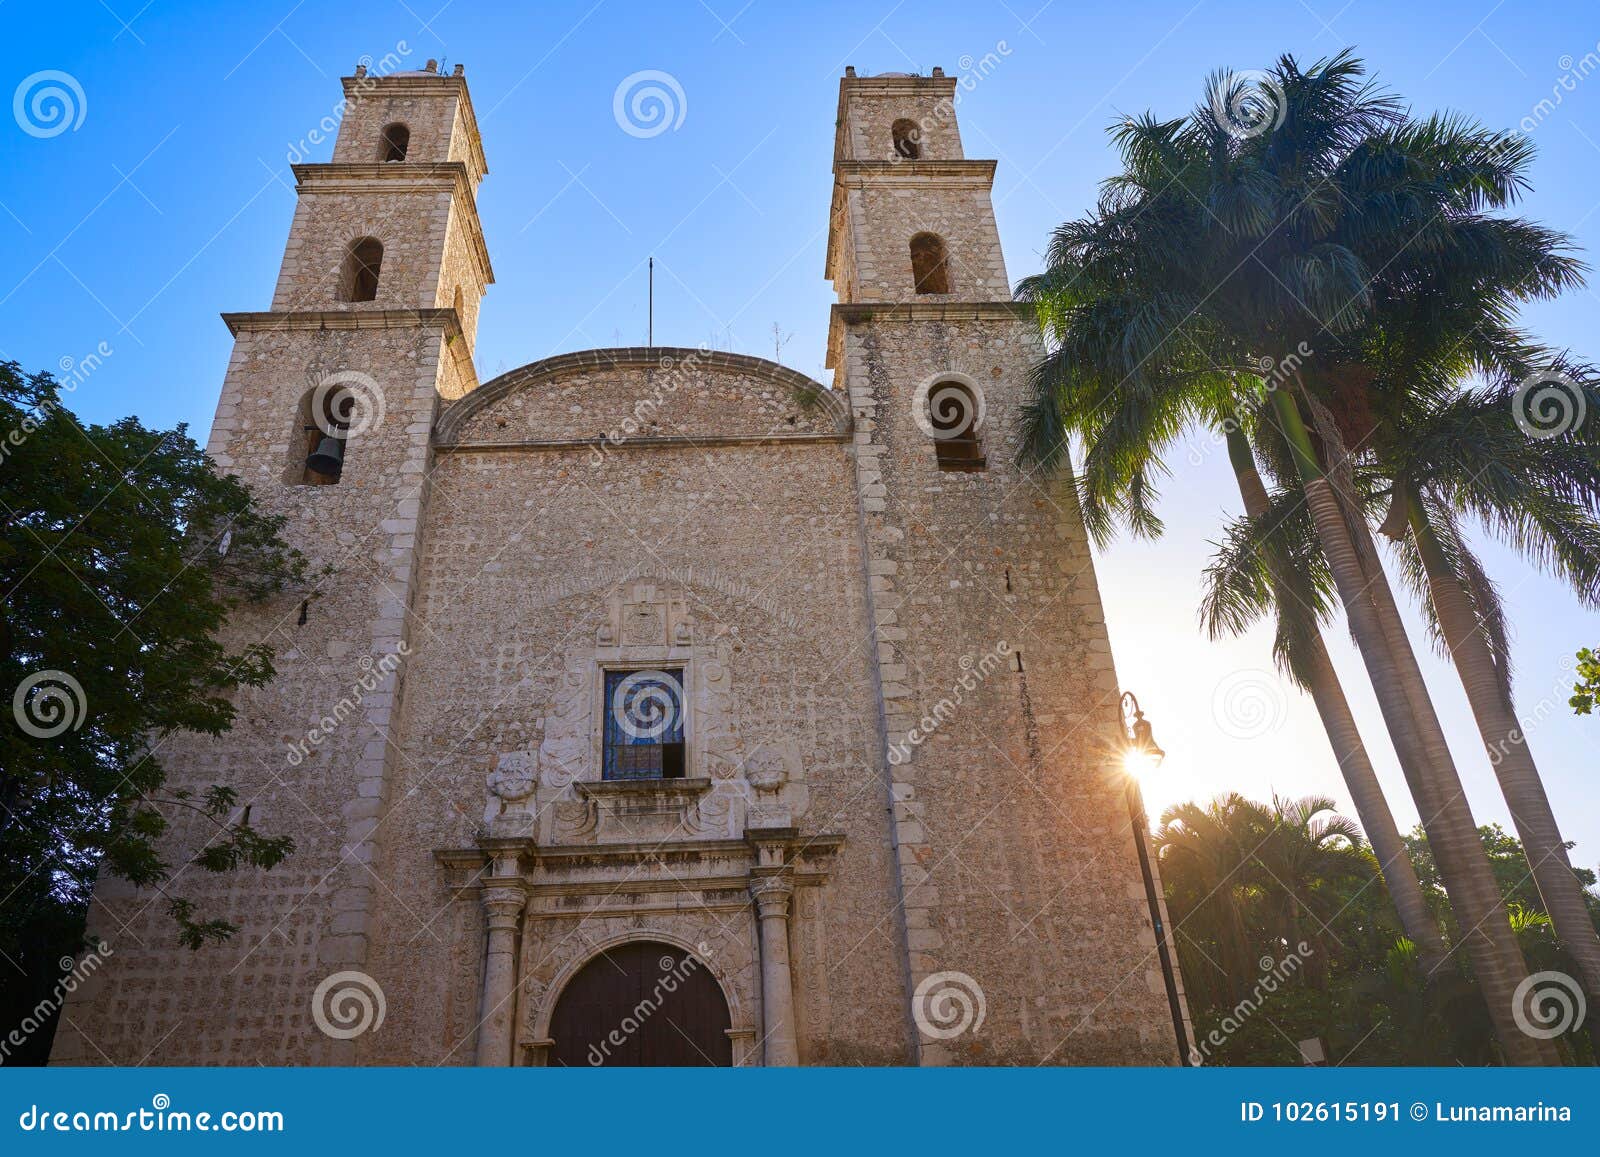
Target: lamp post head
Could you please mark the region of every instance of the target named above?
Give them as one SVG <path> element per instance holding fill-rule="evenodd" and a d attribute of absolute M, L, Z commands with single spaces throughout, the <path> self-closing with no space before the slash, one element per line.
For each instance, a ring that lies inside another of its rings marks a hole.
<path fill-rule="evenodd" d="M 1124 762 L 1132 773 L 1142 769 L 1155 770 L 1165 758 L 1165 751 L 1157 745 L 1153 737 L 1153 729 L 1140 707 L 1136 696 L 1129 692 L 1123 695 L 1121 700 L 1122 718 L 1126 743 Z"/>

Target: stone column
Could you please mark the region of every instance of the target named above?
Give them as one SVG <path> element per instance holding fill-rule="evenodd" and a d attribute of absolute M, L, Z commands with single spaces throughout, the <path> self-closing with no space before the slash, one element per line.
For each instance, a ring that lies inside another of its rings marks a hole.
<path fill-rule="evenodd" d="M 752 881 L 751 890 L 756 903 L 759 925 L 761 960 L 764 1062 L 768 1066 L 793 1066 L 799 1064 L 794 1024 L 793 986 L 788 943 L 788 921 L 793 885 L 782 876 L 762 876 Z"/>
<path fill-rule="evenodd" d="M 475 1064 L 482 1066 L 509 1066 L 512 1062 L 516 1001 L 516 938 L 525 903 L 525 892 L 521 880 L 511 875 L 516 869 L 515 857 L 496 857 L 493 874 L 481 893 L 487 928 L 487 945 Z"/>

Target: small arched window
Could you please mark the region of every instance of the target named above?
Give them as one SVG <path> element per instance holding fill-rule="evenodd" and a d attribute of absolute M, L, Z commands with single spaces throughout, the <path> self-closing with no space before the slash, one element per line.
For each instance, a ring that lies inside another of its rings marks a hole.
<path fill-rule="evenodd" d="M 461 285 L 457 285 L 454 290 L 453 299 L 453 307 L 458 319 L 464 327 L 465 323 L 464 294 Z"/>
<path fill-rule="evenodd" d="M 918 159 L 920 155 L 921 128 L 914 120 L 902 118 L 894 121 L 891 127 L 894 152 L 902 159 Z"/>
<path fill-rule="evenodd" d="M 942 239 L 934 233 L 922 232 L 913 236 L 910 241 L 910 248 L 915 292 L 919 294 L 945 294 L 950 293 L 946 247 Z"/>
<path fill-rule="evenodd" d="M 935 383 L 928 391 L 927 398 L 929 424 L 933 432 L 937 464 L 941 470 L 976 471 L 985 469 L 986 463 L 978 433 L 981 412 L 978 399 L 967 385 L 957 380 L 947 379 Z"/>
<path fill-rule="evenodd" d="M 299 447 L 298 453 L 293 453 L 290 465 L 290 480 L 309 485 L 333 485 L 340 481 L 345 460 L 346 442 L 357 407 L 356 397 L 348 387 L 334 383 L 323 383 L 308 391 L 301 400 L 297 423 L 299 437 L 290 444 Z"/>
<path fill-rule="evenodd" d="M 341 278 L 340 299 L 351 302 L 374 301 L 376 297 L 383 256 L 383 246 L 376 238 L 364 237 L 352 243 L 347 253 Z"/>
<path fill-rule="evenodd" d="M 383 162 L 398 162 L 405 161 L 409 144 L 409 129 L 405 124 L 397 122 L 386 126 L 380 134 L 379 159 Z"/>

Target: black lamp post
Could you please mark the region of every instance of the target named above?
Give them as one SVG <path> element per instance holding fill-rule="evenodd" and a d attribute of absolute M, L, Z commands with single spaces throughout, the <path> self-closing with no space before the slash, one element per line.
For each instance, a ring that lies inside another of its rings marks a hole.
<path fill-rule="evenodd" d="M 1191 1053 L 1168 932 L 1163 918 L 1151 862 L 1147 816 L 1135 767 L 1141 764 L 1154 768 L 1164 759 L 1165 752 L 1154 742 L 1152 726 L 1145 717 L 1135 696 L 1129 692 L 1122 695 L 1120 707 L 1125 742 L 1124 767 L 1127 774 L 1127 796 L 1131 824 L 1148 906 L 1157 942 L 1158 955 L 1173 1023 L 1181 1066 L 1191 1066 Z"/>

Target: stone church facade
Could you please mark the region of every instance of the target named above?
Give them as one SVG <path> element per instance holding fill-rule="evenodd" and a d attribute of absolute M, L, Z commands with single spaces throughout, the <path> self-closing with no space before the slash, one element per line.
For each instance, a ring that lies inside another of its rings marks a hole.
<path fill-rule="evenodd" d="M 475 202 L 487 166 L 464 76 L 425 71 L 345 79 L 348 102 L 330 163 L 295 165 L 299 199 L 270 310 L 223 315 L 236 340 L 207 449 L 287 520 L 286 536 L 326 570 L 315 586 L 237 616 L 229 641 L 273 645 L 278 677 L 241 697 L 232 732 L 171 739 L 160 753 L 177 785 L 231 784 L 260 830 L 293 834 L 297 851 L 272 872 L 180 870 L 166 890 L 239 927 L 230 941 L 192 953 L 177 946 L 160 896 L 103 881 L 90 920 L 111 954 L 64 1011 L 55 1063 L 180 1064 L 1174 1064 L 1177 1049 L 1117 753 L 1117 685 L 1087 540 L 1067 483 L 1020 470 L 1015 422 L 1039 339 L 1011 301 L 990 195 L 996 163 L 964 157 L 951 77 L 845 76 L 840 83 L 826 275 L 834 285 L 827 386 L 765 359 L 700 349 L 600 349 L 551 357 L 479 384 L 472 360 L 481 299 L 494 277 Z M 170 838 L 179 865 L 210 833 L 180 819 Z"/>

